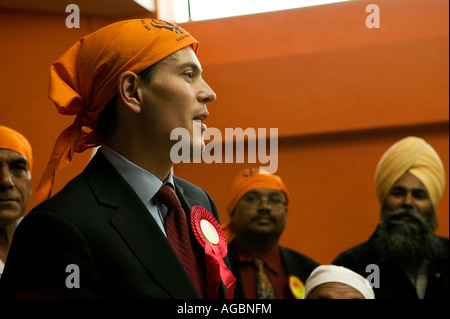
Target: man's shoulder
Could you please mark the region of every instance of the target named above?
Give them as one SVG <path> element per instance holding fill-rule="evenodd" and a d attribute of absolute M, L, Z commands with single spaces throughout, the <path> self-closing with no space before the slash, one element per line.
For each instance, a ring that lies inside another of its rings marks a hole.
<path fill-rule="evenodd" d="M 445 245 L 448 247 L 449 245 L 449 238 L 442 237 L 438 236 L 439 240 Z"/>
<path fill-rule="evenodd" d="M 87 182 L 85 178 L 80 174 L 68 182 L 61 190 L 57 191 L 54 195 L 38 204 L 32 211 L 45 209 L 50 210 L 61 207 L 70 206 L 74 202 L 78 202 L 83 201 L 86 197 L 86 195 L 89 191 L 89 187 Z"/>
<path fill-rule="evenodd" d="M 81 176 L 78 176 L 72 180 L 62 189 L 54 195 L 33 208 L 27 215 L 21 223 L 29 223 L 33 224 L 46 223 L 52 221 L 56 223 L 69 225 L 70 224 L 79 227 L 93 222 L 94 219 L 97 223 L 101 219 L 106 219 L 110 216 L 103 211 L 99 211 L 100 206 L 94 194 L 90 190 L 88 182 Z"/>
<path fill-rule="evenodd" d="M 363 242 L 356 245 L 343 251 L 340 255 L 351 255 L 363 253 L 367 252 L 370 246 L 368 241 L 364 242 Z"/>
<path fill-rule="evenodd" d="M 92 213 L 93 206 L 96 207 L 101 203 L 105 206 L 117 204 L 125 194 L 130 194 L 131 187 L 126 182 L 100 152 L 97 153 L 82 172 L 71 180 L 60 190 L 51 197 L 35 207 L 33 210 L 68 211 L 68 212 L 76 210 L 77 214 Z"/>
<path fill-rule="evenodd" d="M 177 176 L 173 176 L 173 179 L 176 187 L 180 187 L 186 195 L 197 198 L 200 198 L 209 201 L 210 197 L 208 193 L 203 189 L 195 185 L 190 182 L 183 179 Z"/>
<path fill-rule="evenodd" d="M 283 246 L 279 246 L 282 257 L 287 261 L 295 263 L 300 263 L 305 265 L 305 264 L 309 266 L 314 268 L 318 266 L 319 264 L 314 260 L 310 257 L 304 254 L 292 249 Z"/>
<path fill-rule="evenodd" d="M 127 192 L 123 182 L 117 181 L 118 178 L 111 176 L 115 174 L 98 173 L 93 179 L 92 174 L 88 171 L 89 163 L 86 169 L 67 183 L 61 190 L 57 191 L 54 195 L 40 203 L 29 212 L 30 216 L 42 212 L 46 212 L 50 214 L 58 215 L 76 223 L 77 221 L 81 222 L 89 220 L 95 217 L 104 218 L 108 217 L 104 210 L 108 210 L 116 204 L 120 202 L 122 197 L 130 193 Z"/>
<path fill-rule="evenodd" d="M 332 264 L 349 268 L 359 273 L 365 270 L 366 265 L 373 263 L 370 245 L 370 241 L 366 241 L 350 248 L 342 252 L 333 260 Z"/>
<path fill-rule="evenodd" d="M 442 246 L 443 254 L 442 252 L 440 258 L 446 260 L 448 264 L 450 258 L 449 251 L 450 250 L 449 243 L 449 238 L 446 238 L 438 236 L 439 241 L 441 242 Z"/>
<path fill-rule="evenodd" d="M 285 269 L 288 274 L 297 276 L 301 280 L 302 280 L 304 283 L 310 274 L 319 264 L 315 261 L 306 255 L 292 249 L 280 246 L 280 251 Z"/>
<path fill-rule="evenodd" d="M 197 191 L 203 191 L 201 188 L 184 179 L 174 175 L 173 178 L 175 184 L 182 187 L 183 189 L 187 189 Z"/>

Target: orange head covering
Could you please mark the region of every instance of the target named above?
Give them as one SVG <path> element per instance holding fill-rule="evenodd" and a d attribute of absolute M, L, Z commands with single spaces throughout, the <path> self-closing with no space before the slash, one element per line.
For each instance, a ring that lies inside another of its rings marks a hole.
<path fill-rule="evenodd" d="M 376 193 L 380 203 L 384 203 L 385 198 L 396 181 L 404 174 L 408 172 L 417 177 L 423 183 L 427 190 L 434 208 L 436 208 L 442 196 L 445 185 L 445 172 L 444 167 L 440 158 L 436 151 L 424 139 L 417 137 L 411 136 L 403 139 L 397 142 L 388 149 L 383 155 L 378 164 L 375 175 L 375 183 Z"/>
<path fill-rule="evenodd" d="M 269 189 L 278 191 L 282 191 L 285 195 L 288 203 L 289 197 L 287 188 L 280 177 L 259 168 L 246 168 L 239 173 L 235 178 L 232 184 L 226 207 L 226 211 L 229 216 L 231 216 L 238 201 L 248 192 L 254 189 Z M 223 227 L 224 232 L 228 242 L 230 242 L 234 236 L 229 220 Z"/>
<path fill-rule="evenodd" d="M 14 151 L 22 155 L 27 159 L 30 173 L 31 173 L 33 160 L 32 157 L 32 150 L 31 146 L 29 142 L 23 135 L 16 131 L 8 127 L 0 125 L 0 149 L 6 149 Z"/>
<path fill-rule="evenodd" d="M 56 169 L 70 163 L 74 152 L 82 152 L 88 148 L 100 145 L 101 138 L 99 133 L 96 129 L 99 114 L 105 106 L 117 93 L 118 89 L 117 85 L 119 76 L 125 71 L 140 72 L 178 50 L 187 46 L 192 45 L 194 52 L 197 52 L 198 42 L 182 28 L 174 24 L 156 19 L 136 19 L 117 22 L 102 28 L 80 39 L 51 66 L 50 73 L 49 96 L 61 114 L 68 115 L 76 115 L 74 123 L 62 132 L 57 139 L 49 162 L 37 190 L 38 194 L 41 198 L 50 197 Z"/>

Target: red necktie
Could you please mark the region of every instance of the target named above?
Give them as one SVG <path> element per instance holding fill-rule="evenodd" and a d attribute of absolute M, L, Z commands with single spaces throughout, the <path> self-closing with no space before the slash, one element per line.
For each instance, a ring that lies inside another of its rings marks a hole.
<path fill-rule="evenodd" d="M 200 298 L 204 298 L 206 291 L 205 278 L 204 271 L 199 258 L 197 258 L 193 249 L 192 242 L 189 232 L 189 227 L 186 215 L 176 194 L 172 187 L 165 185 L 163 185 L 156 194 L 155 197 L 168 208 L 165 224 L 165 227 L 168 240 L 183 265 L 195 288 Z"/>

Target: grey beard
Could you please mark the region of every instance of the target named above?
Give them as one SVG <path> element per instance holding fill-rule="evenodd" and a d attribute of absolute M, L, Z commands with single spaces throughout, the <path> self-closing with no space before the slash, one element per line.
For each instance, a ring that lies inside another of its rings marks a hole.
<path fill-rule="evenodd" d="M 407 272 L 411 274 L 416 274 L 420 267 L 424 262 L 432 260 L 443 252 L 443 247 L 439 239 L 433 232 L 433 226 L 435 222 L 435 217 L 434 212 L 431 212 L 424 217 L 419 214 L 416 210 L 408 208 L 402 208 L 395 210 L 389 210 L 384 208 L 382 212 L 382 220 L 376 232 L 376 237 L 373 242 L 374 254 L 379 262 L 386 262 L 395 263 Z M 407 217 L 411 219 L 405 220 L 401 218 Z"/>

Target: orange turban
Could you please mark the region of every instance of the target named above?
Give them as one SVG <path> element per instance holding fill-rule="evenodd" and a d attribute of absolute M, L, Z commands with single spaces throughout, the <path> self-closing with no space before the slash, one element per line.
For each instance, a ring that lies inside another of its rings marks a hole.
<path fill-rule="evenodd" d="M 174 24 L 156 19 L 135 19 L 114 23 L 98 30 L 80 39 L 51 66 L 50 73 L 49 96 L 61 114 L 68 115 L 76 115 L 74 123 L 62 132 L 57 139 L 48 164 L 37 190 L 38 194 L 41 198 L 50 197 L 56 169 L 68 165 L 71 161 L 74 152 L 82 152 L 88 148 L 100 145 L 101 138 L 99 133 L 96 129 L 99 114 L 105 106 L 118 92 L 118 79 L 123 72 L 128 71 L 138 73 L 173 53 L 192 44 L 194 52 L 197 52 L 198 42 L 182 28 Z"/>
<path fill-rule="evenodd" d="M 411 136 L 403 139 L 397 142 L 388 149 L 383 155 L 378 164 L 375 175 L 375 183 L 376 193 L 380 203 L 383 203 L 390 190 L 397 180 L 404 174 L 408 172 L 417 177 L 423 183 L 427 190 L 435 209 L 438 205 L 443 193 L 445 185 L 445 171 L 441 159 L 431 145 L 421 138 Z"/>
<path fill-rule="evenodd" d="M 0 149 L 8 149 L 16 152 L 22 155 L 26 158 L 28 162 L 29 170 L 31 173 L 33 160 L 32 157 L 32 150 L 31 146 L 29 142 L 23 135 L 16 131 L 12 129 L 5 126 L 0 125 Z"/>
<path fill-rule="evenodd" d="M 226 211 L 229 216 L 231 216 L 238 201 L 248 192 L 254 189 L 269 189 L 278 191 L 282 191 L 285 195 L 288 202 L 289 196 L 287 188 L 279 176 L 269 173 L 262 169 L 258 168 L 248 168 L 241 171 L 235 178 L 232 184 L 226 207 Z M 223 228 L 228 242 L 231 241 L 234 236 L 230 226 L 230 221 L 223 226 Z"/>

